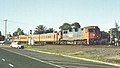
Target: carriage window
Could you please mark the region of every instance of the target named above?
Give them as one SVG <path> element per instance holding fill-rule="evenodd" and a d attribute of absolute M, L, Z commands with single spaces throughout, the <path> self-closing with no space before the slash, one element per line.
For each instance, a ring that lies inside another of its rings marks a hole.
<path fill-rule="evenodd" d="M 51 36 L 48 36 L 48 38 L 51 38 Z"/>

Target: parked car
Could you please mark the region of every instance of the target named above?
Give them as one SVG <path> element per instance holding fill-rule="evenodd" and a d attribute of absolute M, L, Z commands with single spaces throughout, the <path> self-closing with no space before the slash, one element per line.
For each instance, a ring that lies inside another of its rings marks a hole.
<path fill-rule="evenodd" d="M 0 41 L 0 45 L 4 45 L 5 41 Z"/>
<path fill-rule="evenodd" d="M 24 46 L 22 45 L 17 42 L 12 42 L 10 45 L 10 47 L 14 48 L 23 49 L 24 49 Z"/>

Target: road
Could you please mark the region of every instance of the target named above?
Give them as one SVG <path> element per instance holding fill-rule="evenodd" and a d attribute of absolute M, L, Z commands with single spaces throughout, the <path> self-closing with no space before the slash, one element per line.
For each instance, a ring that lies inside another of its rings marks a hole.
<path fill-rule="evenodd" d="M 56 68 L 58 67 L 54 66 L 40 62 L 30 58 L 19 55 L 8 51 L 4 50 L 0 48 L 0 68 Z"/>
<path fill-rule="evenodd" d="M 4 48 L 0 47 L 0 68 L 12 68 L 12 66 L 13 65 L 14 65 L 14 68 L 56 68 L 60 67 L 67 68 L 119 68 L 114 66 L 113 66 L 105 64 L 96 63 L 94 62 L 81 60 L 69 58 L 61 56 L 46 54 L 35 52 L 22 49 Z M 3 60 L 5 59 L 6 61 Z M 13 64 L 12 65 L 11 65 L 9 64 Z"/>

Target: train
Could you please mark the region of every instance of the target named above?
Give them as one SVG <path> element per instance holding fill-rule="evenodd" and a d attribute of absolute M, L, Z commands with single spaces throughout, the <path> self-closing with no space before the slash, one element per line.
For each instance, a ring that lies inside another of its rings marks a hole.
<path fill-rule="evenodd" d="M 56 44 L 84 44 L 88 45 L 95 44 L 99 44 L 99 39 L 100 41 L 101 35 L 100 28 L 97 26 L 86 26 L 88 27 L 80 28 L 73 28 L 68 30 L 64 30 L 59 32 L 48 33 L 42 34 L 29 35 L 25 35 L 13 36 L 12 39 L 13 42 L 27 43 L 40 44 L 44 43 L 45 44 L 51 44 L 49 43 Z"/>

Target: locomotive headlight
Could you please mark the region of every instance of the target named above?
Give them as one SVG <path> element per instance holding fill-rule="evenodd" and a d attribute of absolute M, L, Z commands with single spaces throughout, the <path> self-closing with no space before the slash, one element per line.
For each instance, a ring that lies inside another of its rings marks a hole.
<path fill-rule="evenodd" d="M 91 34 L 94 36 L 95 36 L 95 34 Z"/>

